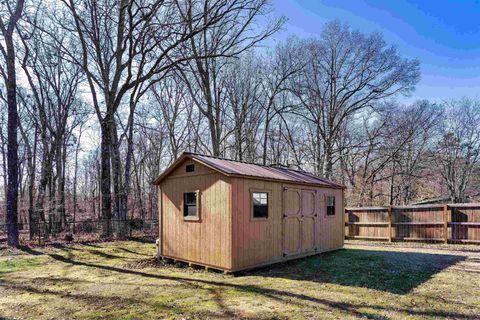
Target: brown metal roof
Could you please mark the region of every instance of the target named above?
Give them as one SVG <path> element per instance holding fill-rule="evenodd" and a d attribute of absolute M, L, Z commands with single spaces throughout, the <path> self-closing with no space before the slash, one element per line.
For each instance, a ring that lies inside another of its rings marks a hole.
<path fill-rule="evenodd" d="M 190 158 L 199 162 L 207 166 L 228 176 L 240 176 L 245 177 L 280 181 L 294 183 L 314 185 L 333 188 L 343 188 L 345 186 L 317 176 L 307 172 L 295 170 L 287 168 L 276 167 L 272 167 L 221 158 L 186 152 L 159 176 L 154 182 L 156 184 L 160 183 L 164 178 L 186 158 Z"/>

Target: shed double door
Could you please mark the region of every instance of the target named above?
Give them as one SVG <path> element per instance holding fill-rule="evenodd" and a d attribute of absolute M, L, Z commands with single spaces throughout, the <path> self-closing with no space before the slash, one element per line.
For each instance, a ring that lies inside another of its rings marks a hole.
<path fill-rule="evenodd" d="M 284 256 L 288 256 L 307 253 L 316 251 L 316 225 L 317 221 L 316 190 L 284 187 L 283 192 L 283 246 Z"/>

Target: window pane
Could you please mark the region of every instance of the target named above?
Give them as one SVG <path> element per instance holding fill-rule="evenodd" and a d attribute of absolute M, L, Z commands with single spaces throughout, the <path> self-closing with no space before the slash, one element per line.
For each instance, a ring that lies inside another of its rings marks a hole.
<path fill-rule="evenodd" d="M 188 193 L 184 193 L 184 203 L 183 214 L 185 217 L 190 216 L 194 216 L 192 217 L 198 216 L 197 209 L 196 201 L 197 199 L 197 194 L 194 192 L 190 192 Z"/>
<path fill-rule="evenodd" d="M 260 204 L 267 205 L 268 203 L 268 193 L 253 192 L 253 198 L 254 204 Z"/>
<path fill-rule="evenodd" d="M 196 193 L 192 193 L 194 192 L 190 193 L 186 193 L 184 194 L 184 198 L 185 204 L 192 205 L 196 205 Z"/>
<path fill-rule="evenodd" d="M 327 209 L 327 215 L 335 215 L 335 207 L 331 206 L 328 206 Z"/>
<path fill-rule="evenodd" d="M 328 206 L 334 206 L 335 204 L 335 197 L 333 196 L 328 196 Z"/>
<path fill-rule="evenodd" d="M 253 208 L 253 218 L 267 218 L 268 216 L 268 193 L 264 192 L 253 192 L 252 194 Z"/>
<path fill-rule="evenodd" d="M 268 216 L 268 206 L 262 205 L 254 205 L 253 211 L 254 209 L 253 216 L 255 218 L 267 218 Z"/>
<path fill-rule="evenodd" d="M 333 196 L 328 196 L 327 199 L 327 215 L 335 215 L 335 197 Z"/>
<path fill-rule="evenodd" d="M 197 214 L 197 207 L 195 206 L 187 206 L 186 208 L 187 210 L 185 216 L 196 216 Z"/>

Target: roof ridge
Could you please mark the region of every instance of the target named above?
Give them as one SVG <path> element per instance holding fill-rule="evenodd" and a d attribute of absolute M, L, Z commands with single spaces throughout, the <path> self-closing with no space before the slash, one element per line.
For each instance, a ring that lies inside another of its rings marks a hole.
<path fill-rule="evenodd" d="M 255 177 L 261 179 L 272 179 L 278 181 L 285 181 L 293 183 L 308 184 L 337 188 L 345 188 L 345 186 L 338 183 L 304 170 L 300 170 L 276 166 L 259 164 L 240 160 L 235 160 L 217 156 L 202 154 L 194 152 L 184 151 L 179 158 L 166 169 L 158 178 L 154 180 L 154 184 L 158 184 L 187 157 L 198 161 L 228 176 L 235 175 L 249 177 Z M 250 165 L 255 168 L 249 168 L 244 165 Z M 241 164 L 244 164 L 243 169 Z"/>
<path fill-rule="evenodd" d="M 223 160 L 248 164 L 264 167 L 268 168 L 272 168 L 285 169 L 295 171 L 309 173 L 306 171 L 300 170 L 287 167 L 278 166 L 270 165 L 266 165 L 240 160 L 236 160 L 228 158 L 210 155 L 192 152 L 189 152 L 185 151 L 184 154 L 190 155 L 194 155 L 207 157 L 215 159 Z"/>
<path fill-rule="evenodd" d="M 296 169 L 288 167 L 277 166 L 271 165 L 265 165 L 252 162 L 249 162 L 240 160 L 236 160 L 223 157 L 216 156 L 186 151 L 182 154 L 201 156 L 216 159 L 228 161 L 241 163 L 259 166 L 261 167 L 273 169 L 286 170 L 313 175 L 314 177 L 322 179 L 332 183 L 339 184 L 326 178 L 322 176 L 319 176 L 315 174 L 305 170 L 301 169 Z"/>

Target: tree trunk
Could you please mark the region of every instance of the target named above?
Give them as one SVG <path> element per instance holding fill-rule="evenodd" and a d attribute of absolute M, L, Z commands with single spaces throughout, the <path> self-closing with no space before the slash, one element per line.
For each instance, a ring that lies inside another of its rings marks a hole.
<path fill-rule="evenodd" d="M 268 136 L 268 132 L 271 118 L 270 120 L 269 115 L 269 111 L 268 109 L 266 115 L 265 120 L 265 124 L 263 142 L 263 147 L 262 164 L 265 165 L 266 165 L 267 161 L 267 152 Z"/>
<path fill-rule="evenodd" d="M 127 218 L 128 204 L 128 199 L 130 191 L 131 169 L 132 160 L 133 152 L 133 118 L 134 114 L 132 109 L 131 114 L 129 120 L 129 124 L 127 139 L 127 153 L 125 163 L 125 171 L 124 188 L 122 188 L 122 192 L 120 196 L 120 219 L 126 223 Z M 126 233 L 120 234 L 121 237 L 125 237 Z M 126 232 L 126 228 L 122 231 Z"/>
<path fill-rule="evenodd" d="M 35 184 L 35 172 L 36 158 L 37 140 L 37 136 L 38 128 L 39 127 L 35 126 L 34 138 L 33 143 L 33 152 L 28 140 L 28 138 L 26 134 L 21 125 L 19 125 L 20 131 L 25 142 L 25 146 L 27 155 L 27 163 L 28 171 L 27 169 L 28 177 L 28 216 L 29 234 L 29 238 L 31 241 L 34 237 L 36 232 L 35 227 L 38 225 L 35 216 L 34 190 Z"/>
<path fill-rule="evenodd" d="M 80 132 L 75 151 L 74 170 L 73 191 L 73 221 L 72 232 L 75 233 L 76 231 L 76 222 L 77 202 L 77 190 L 78 170 L 78 156 L 80 147 L 82 132 L 82 125 L 80 128 Z"/>
<path fill-rule="evenodd" d="M 333 173 L 333 143 L 330 138 L 325 140 L 324 145 L 324 167 L 323 174 L 321 175 L 327 179 L 332 179 Z"/>
<path fill-rule="evenodd" d="M 110 126 L 111 141 L 111 163 L 114 197 L 114 211 L 113 215 L 114 219 L 121 219 L 121 194 L 122 192 L 121 169 L 120 148 L 116 126 L 113 121 Z"/>
<path fill-rule="evenodd" d="M 5 174 L 7 171 L 7 153 L 5 148 L 7 144 L 7 139 L 0 130 L 1 147 L 2 155 L 2 169 L 4 173 L 3 176 L 3 185 L 4 189 L 3 191 L 6 196 L 7 192 L 7 187 L 8 183 L 7 178 L 7 174 Z"/>
<path fill-rule="evenodd" d="M 6 83 L 8 111 L 7 152 L 7 196 L 6 217 L 8 240 L 8 245 L 17 247 L 19 244 L 18 219 L 18 187 L 19 183 L 18 179 L 19 171 L 18 148 L 17 132 L 19 124 L 19 119 L 17 107 L 15 61 L 15 55 L 13 39 L 11 35 L 4 39 L 7 50 L 7 59 L 6 63 L 7 75 Z"/>
<path fill-rule="evenodd" d="M 101 205 L 101 216 L 104 221 L 103 230 L 103 236 L 111 236 L 112 232 L 111 227 L 112 210 L 111 201 L 111 151 L 111 141 L 110 122 L 113 121 L 113 115 L 108 115 L 108 113 L 101 123 L 101 154 L 100 183 Z"/>
<path fill-rule="evenodd" d="M 237 124 L 237 127 L 235 131 L 235 150 L 236 148 L 235 156 L 236 160 L 243 161 L 243 157 L 242 140 L 242 126 L 241 124 Z"/>
<path fill-rule="evenodd" d="M 61 224 L 62 228 L 66 226 L 65 203 L 65 183 L 64 162 L 64 157 L 63 155 L 65 151 L 64 149 L 64 145 L 62 137 L 64 135 L 61 133 L 59 133 L 59 137 L 57 141 L 56 150 L 56 168 L 57 176 L 56 199 L 55 201 L 56 205 L 56 210 L 59 221 Z"/>

